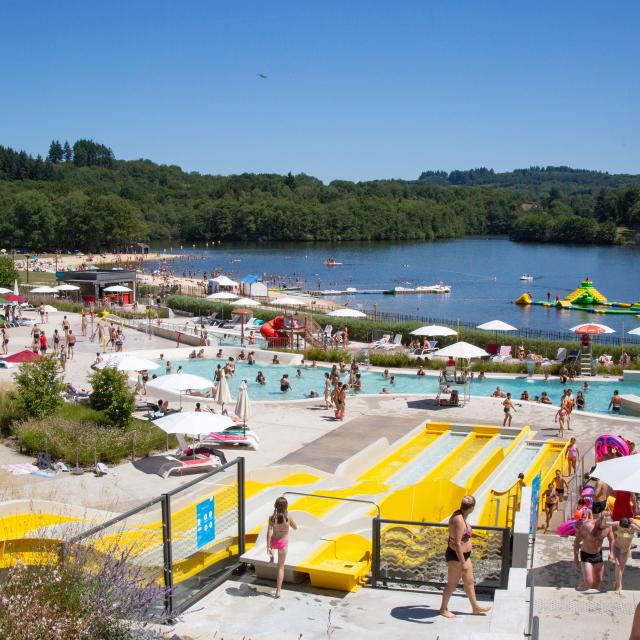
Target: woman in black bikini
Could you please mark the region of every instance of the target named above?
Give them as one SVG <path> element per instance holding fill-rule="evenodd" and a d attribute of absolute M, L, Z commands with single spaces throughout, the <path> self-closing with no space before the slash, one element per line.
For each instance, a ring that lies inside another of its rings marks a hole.
<path fill-rule="evenodd" d="M 463 582 L 464 590 L 472 605 L 472 614 L 481 615 L 489 611 L 491 607 L 481 607 L 476 598 L 472 563 L 470 559 L 472 545 L 471 541 L 472 529 L 467 523 L 467 518 L 475 508 L 475 497 L 466 495 L 462 500 L 459 510 L 455 511 L 449 520 L 448 527 L 448 544 L 445 554 L 448 570 L 448 581 L 443 593 L 442 601 L 439 614 L 450 619 L 456 617 L 448 608 L 449 600 L 461 578 Z"/>

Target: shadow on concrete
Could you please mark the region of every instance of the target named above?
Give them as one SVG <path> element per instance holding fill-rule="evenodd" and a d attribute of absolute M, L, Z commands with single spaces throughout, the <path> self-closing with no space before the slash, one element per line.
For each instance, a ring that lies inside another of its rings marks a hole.
<path fill-rule="evenodd" d="M 428 619 L 439 617 L 439 611 L 435 609 L 424 606 L 399 606 L 392 609 L 390 613 L 392 617 L 397 619 L 420 624 L 433 624 L 433 622 Z"/>
<path fill-rule="evenodd" d="M 256 587 L 242 582 L 238 587 L 232 586 L 226 588 L 225 591 L 229 596 L 245 598 L 262 596 L 272 598 L 274 597 L 272 592 L 261 591 Z M 276 589 L 274 585 L 272 589 Z"/>

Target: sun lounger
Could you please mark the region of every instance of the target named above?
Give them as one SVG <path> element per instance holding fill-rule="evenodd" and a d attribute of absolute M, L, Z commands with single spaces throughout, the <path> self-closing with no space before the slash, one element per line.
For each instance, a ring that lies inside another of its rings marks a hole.
<path fill-rule="evenodd" d="M 370 344 L 369 349 L 373 349 L 384 348 L 386 344 L 387 345 L 389 344 L 391 336 L 390 334 L 384 334 L 381 339 L 377 340 Z"/>
<path fill-rule="evenodd" d="M 385 345 L 381 347 L 383 350 L 392 350 L 397 348 L 402 347 L 402 334 L 399 333 L 394 336 L 394 339 Z"/>
<path fill-rule="evenodd" d="M 503 361 L 511 357 L 512 351 L 512 346 L 508 345 L 501 346 L 499 352 L 491 359 L 498 361 Z"/>
<path fill-rule="evenodd" d="M 207 472 L 220 466 L 217 457 L 205 454 L 196 454 L 195 456 L 181 457 L 171 456 L 173 455 L 162 456 L 167 460 L 166 464 L 161 466 L 159 470 L 159 475 L 166 478 L 173 474 L 177 474 Z"/>
<path fill-rule="evenodd" d="M 567 358 L 567 349 L 564 347 L 560 347 L 557 352 L 555 360 L 558 363 L 563 363 Z"/>

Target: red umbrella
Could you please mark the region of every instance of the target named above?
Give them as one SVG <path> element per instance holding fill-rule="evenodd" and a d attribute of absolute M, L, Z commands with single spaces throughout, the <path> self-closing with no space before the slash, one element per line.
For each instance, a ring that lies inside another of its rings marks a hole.
<path fill-rule="evenodd" d="M 19 363 L 32 362 L 40 359 L 42 357 L 32 351 L 28 350 L 24 350 L 3 358 L 2 359 L 6 362 Z"/>
<path fill-rule="evenodd" d="M 20 303 L 25 302 L 28 300 L 26 298 L 21 296 L 11 293 L 3 296 L 4 299 L 12 302 L 16 302 Z"/>
<path fill-rule="evenodd" d="M 587 334 L 591 335 L 606 334 L 615 333 L 615 330 L 605 325 L 596 323 L 587 323 L 578 325 L 571 328 L 570 331 L 582 335 Z"/>

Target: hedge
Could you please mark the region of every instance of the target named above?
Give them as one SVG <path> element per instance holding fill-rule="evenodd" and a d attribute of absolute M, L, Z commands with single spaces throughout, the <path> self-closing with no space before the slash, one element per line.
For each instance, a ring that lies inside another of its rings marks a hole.
<path fill-rule="evenodd" d="M 421 322 L 396 322 L 385 320 L 342 318 L 336 318 L 320 314 L 308 314 L 312 316 L 322 326 L 329 324 L 347 327 L 351 339 L 369 344 L 382 333 L 401 334 L 403 344 L 408 345 L 413 338 L 409 333 L 420 326 Z M 556 341 L 537 339 L 523 339 L 516 335 L 501 334 L 497 341 L 502 345 L 511 345 L 514 355 L 520 342 L 524 342 L 527 352 L 531 351 L 549 359 L 555 359 L 558 348 L 565 347 L 569 351 L 578 349 L 578 340 Z M 168 297 L 166 303 L 170 308 L 192 313 L 197 316 L 223 312 L 225 317 L 230 317 L 233 307 L 216 301 L 189 296 L 173 295 Z M 458 338 L 484 348 L 489 343 L 494 341 L 494 335 L 490 332 L 460 327 Z M 596 357 L 604 353 L 611 355 L 617 363 L 621 355 L 621 347 L 612 345 L 599 345 L 596 339 L 593 343 L 593 352 Z M 251 311 L 256 318 L 267 321 L 278 315 L 282 315 L 282 311 L 258 308 Z M 625 345 L 625 350 L 634 360 L 640 355 L 640 345 Z M 438 347 L 444 347 L 456 341 L 456 336 L 445 338 L 438 338 Z M 639 364 L 625 367 L 626 369 L 640 368 Z M 614 369 L 609 368 L 605 370 L 613 374 Z M 380 365 L 384 366 L 407 366 L 405 365 Z M 452 324 L 452 328 L 458 328 Z"/>

